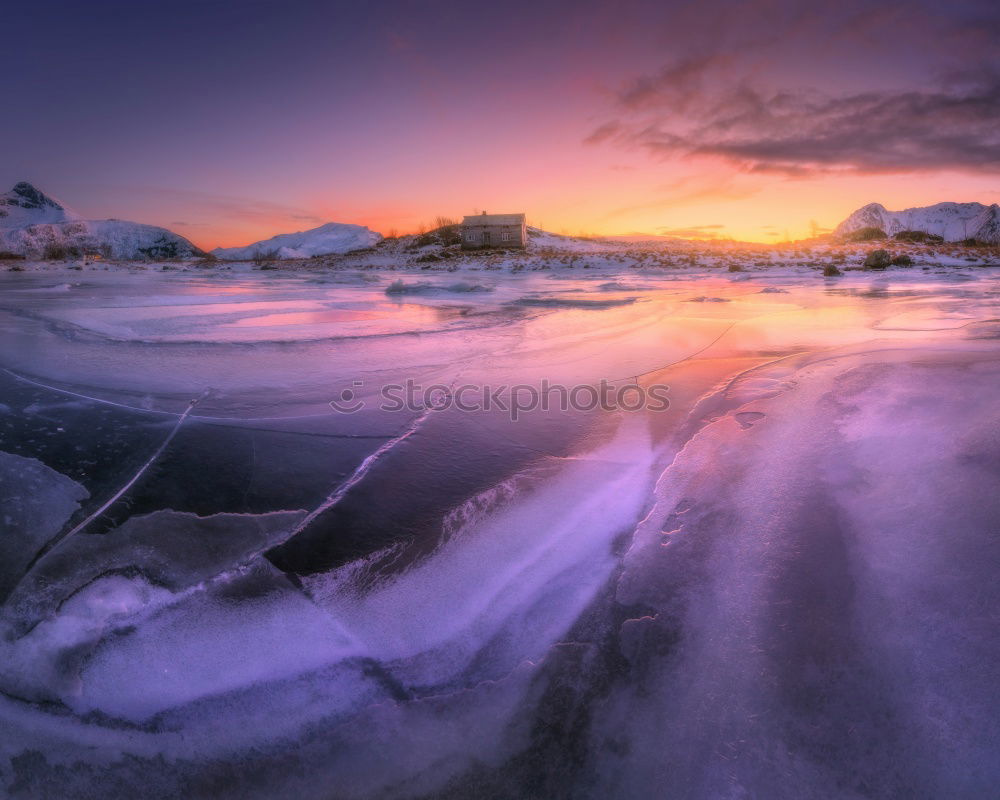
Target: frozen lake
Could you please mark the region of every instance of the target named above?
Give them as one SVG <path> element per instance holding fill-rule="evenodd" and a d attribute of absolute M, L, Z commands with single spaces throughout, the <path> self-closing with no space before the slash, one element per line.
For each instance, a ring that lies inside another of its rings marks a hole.
<path fill-rule="evenodd" d="M 0 784 L 11 797 L 596 798 L 982 798 L 1000 783 L 1000 268 L 957 268 L 822 277 L 789 270 L 731 273 L 655 269 L 437 273 L 377 272 L 0 273 Z M 547 384 L 572 396 L 568 407 L 532 408 L 533 391 Z M 410 384 L 415 402 L 395 411 L 386 404 Z M 601 385 L 615 401 L 588 402 Z"/>

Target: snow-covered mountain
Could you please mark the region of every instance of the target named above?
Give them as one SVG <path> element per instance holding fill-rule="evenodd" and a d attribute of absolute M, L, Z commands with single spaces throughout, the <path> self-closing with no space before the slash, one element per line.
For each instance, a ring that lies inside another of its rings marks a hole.
<path fill-rule="evenodd" d="M 68 257 L 92 255 L 125 260 L 190 258 L 208 255 L 188 240 L 164 228 L 121 220 L 80 220 L 71 222 L 28 225 L 16 228 L 0 229 L 0 250 L 20 254 L 32 259 L 62 259 Z"/>
<path fill-rule="evenodd" d="M 28 183 L 20 182 L 9 192 L 0 196 L 0 251 L 16 253 L 32 259 L 59 259 L 76 256 L 95 255 L 120 259 L 166 259 L 205 256 L 204 252 L 183 237 L 164 228 L 121 220 L 85 220 Z"/>
<path fill-rule="evenodd" d="M 217 248 L 211 252 L 219 258 L 229 260 L 248 260 L 261 255 L 272 255 L 280 259 L 306 258 L 319 255 L 340 254 L 371 247 L 382 239 L 381 235 L 364 226 L 331 222 L 306 231 L 278 235 L 243 247 Z"/>
<path fill-rule="evenodd" d="M 58 223 L 80 219 L 79 215 L 71 211 L 27 182 L 19 182 L 10 191 L 0 195 L 0 228 L 10 228 L 42 223 Z"/>
<path fill-rule="evenodd" d="M 912 208 L 900 211 L 889 211 L 879 203 L 871 203 L 855 211 L 835 229 L 834 236 L 844 236 L 866 227 L 880 228 L 891 236 L 902 231 L 912 230 L 925 232 L 943 237 L 945 241 L 956 242 L 971 239 L 994 244 L 1000 243 L 1000 207 L 996 204 L 989 206 L 978 203 L 964 203 L 944 202 L 926 207 Z"/>

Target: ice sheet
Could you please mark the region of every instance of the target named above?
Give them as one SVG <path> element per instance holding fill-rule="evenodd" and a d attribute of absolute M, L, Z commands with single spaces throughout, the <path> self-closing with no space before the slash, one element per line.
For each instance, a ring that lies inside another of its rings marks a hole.
<path fill-rule="evenodd" d="M 983 268 L 961 274 L 850 274 L 834 282 L 795 272 L 733 274 L 607 269 L 583 272 L 378 275 L 364 272 L 156 274 L 0 275 L 0 501 L 4 580 L 19 585 L 0 611 L 0 785 L 13 796 L 295 797 L 982 797 L 1000 781 L 1000 646 L 997 591 L 1000 463 L 998 274 Z M 379 388 L 388 383 L 506 385 L 544 380 L 569 384 L 669 385 L 670 407 L 659 411 L 548 411 L 511 421 L 503 412 L 379 411 Z M 367 405 L 357 413 L 339 414 L 329 404 L 347 387 Z M 86 522 L 21 578 L 40 545 Z"/>

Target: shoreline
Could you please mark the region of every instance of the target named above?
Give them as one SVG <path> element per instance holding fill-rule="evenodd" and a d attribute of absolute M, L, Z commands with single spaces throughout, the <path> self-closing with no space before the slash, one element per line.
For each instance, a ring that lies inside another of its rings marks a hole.
<path fill-rule="evenodd" d="M 477 272 L 502 272 L 511 273 L 544 271 L 581 273 L 586 270 L 626 272 L 643 271 L 687 274 L 704 271 L 715 273 L 759 273 L 777 269 L 823 273 L 824 268 L 833 267 L 842 272 L 889 272 L 921 270 L 1000 267 L 1000 247 L 949 244 L 927 245 L 897 242 L 798 245 L 794 243 L 779 245 L 720 243 L 621 243 L 598 240 L 568 239 L 558 246 L 531 244 L 523 250 L 464 251 L 454 246 L 429 245 L 418 247 L 405 239 L 384 241 L 377 246 L 360 251 L 286 260 L 241 260 L 195 259 L 134 260 L 85 257 L 60 262 L 37 259 L 7 259 L 0 261 L 0 273 L 91 272 L 268 272 L 285 273 L 359 271 L 434 273 Z M 894 265 L 881 269 L 865 269 L 864 259 L 875 250 L 887 250 L 892 257 L 907 256 L 914 262 L 907 266 Z"/>

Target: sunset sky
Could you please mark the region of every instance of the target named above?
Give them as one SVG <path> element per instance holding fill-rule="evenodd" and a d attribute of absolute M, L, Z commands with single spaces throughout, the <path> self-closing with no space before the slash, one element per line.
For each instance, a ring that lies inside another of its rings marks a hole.
<path fill-rule="evenodd" d="M 506 0 L 500 3 L 396 2 L 133 2 L 39 2 L 9 4 L 4 12 L 5 72 L 0 133 L 0 184 L 28 180 L 89 218 L 117 217 L 166 226 L 206 247 L 237 245 L 330 221 L 363 223 L 384 233 L 411 231 L 441 215 L 525 211 L 530 223 L 563 233 L 636 233 L 774 241 L 830 228 L 858 206 L 874 200 L 894 209 L 948 200 L 1000 203 L 1000 5 L 996 1 L 803 3 L 796 0 L 567 2 Z"/>

